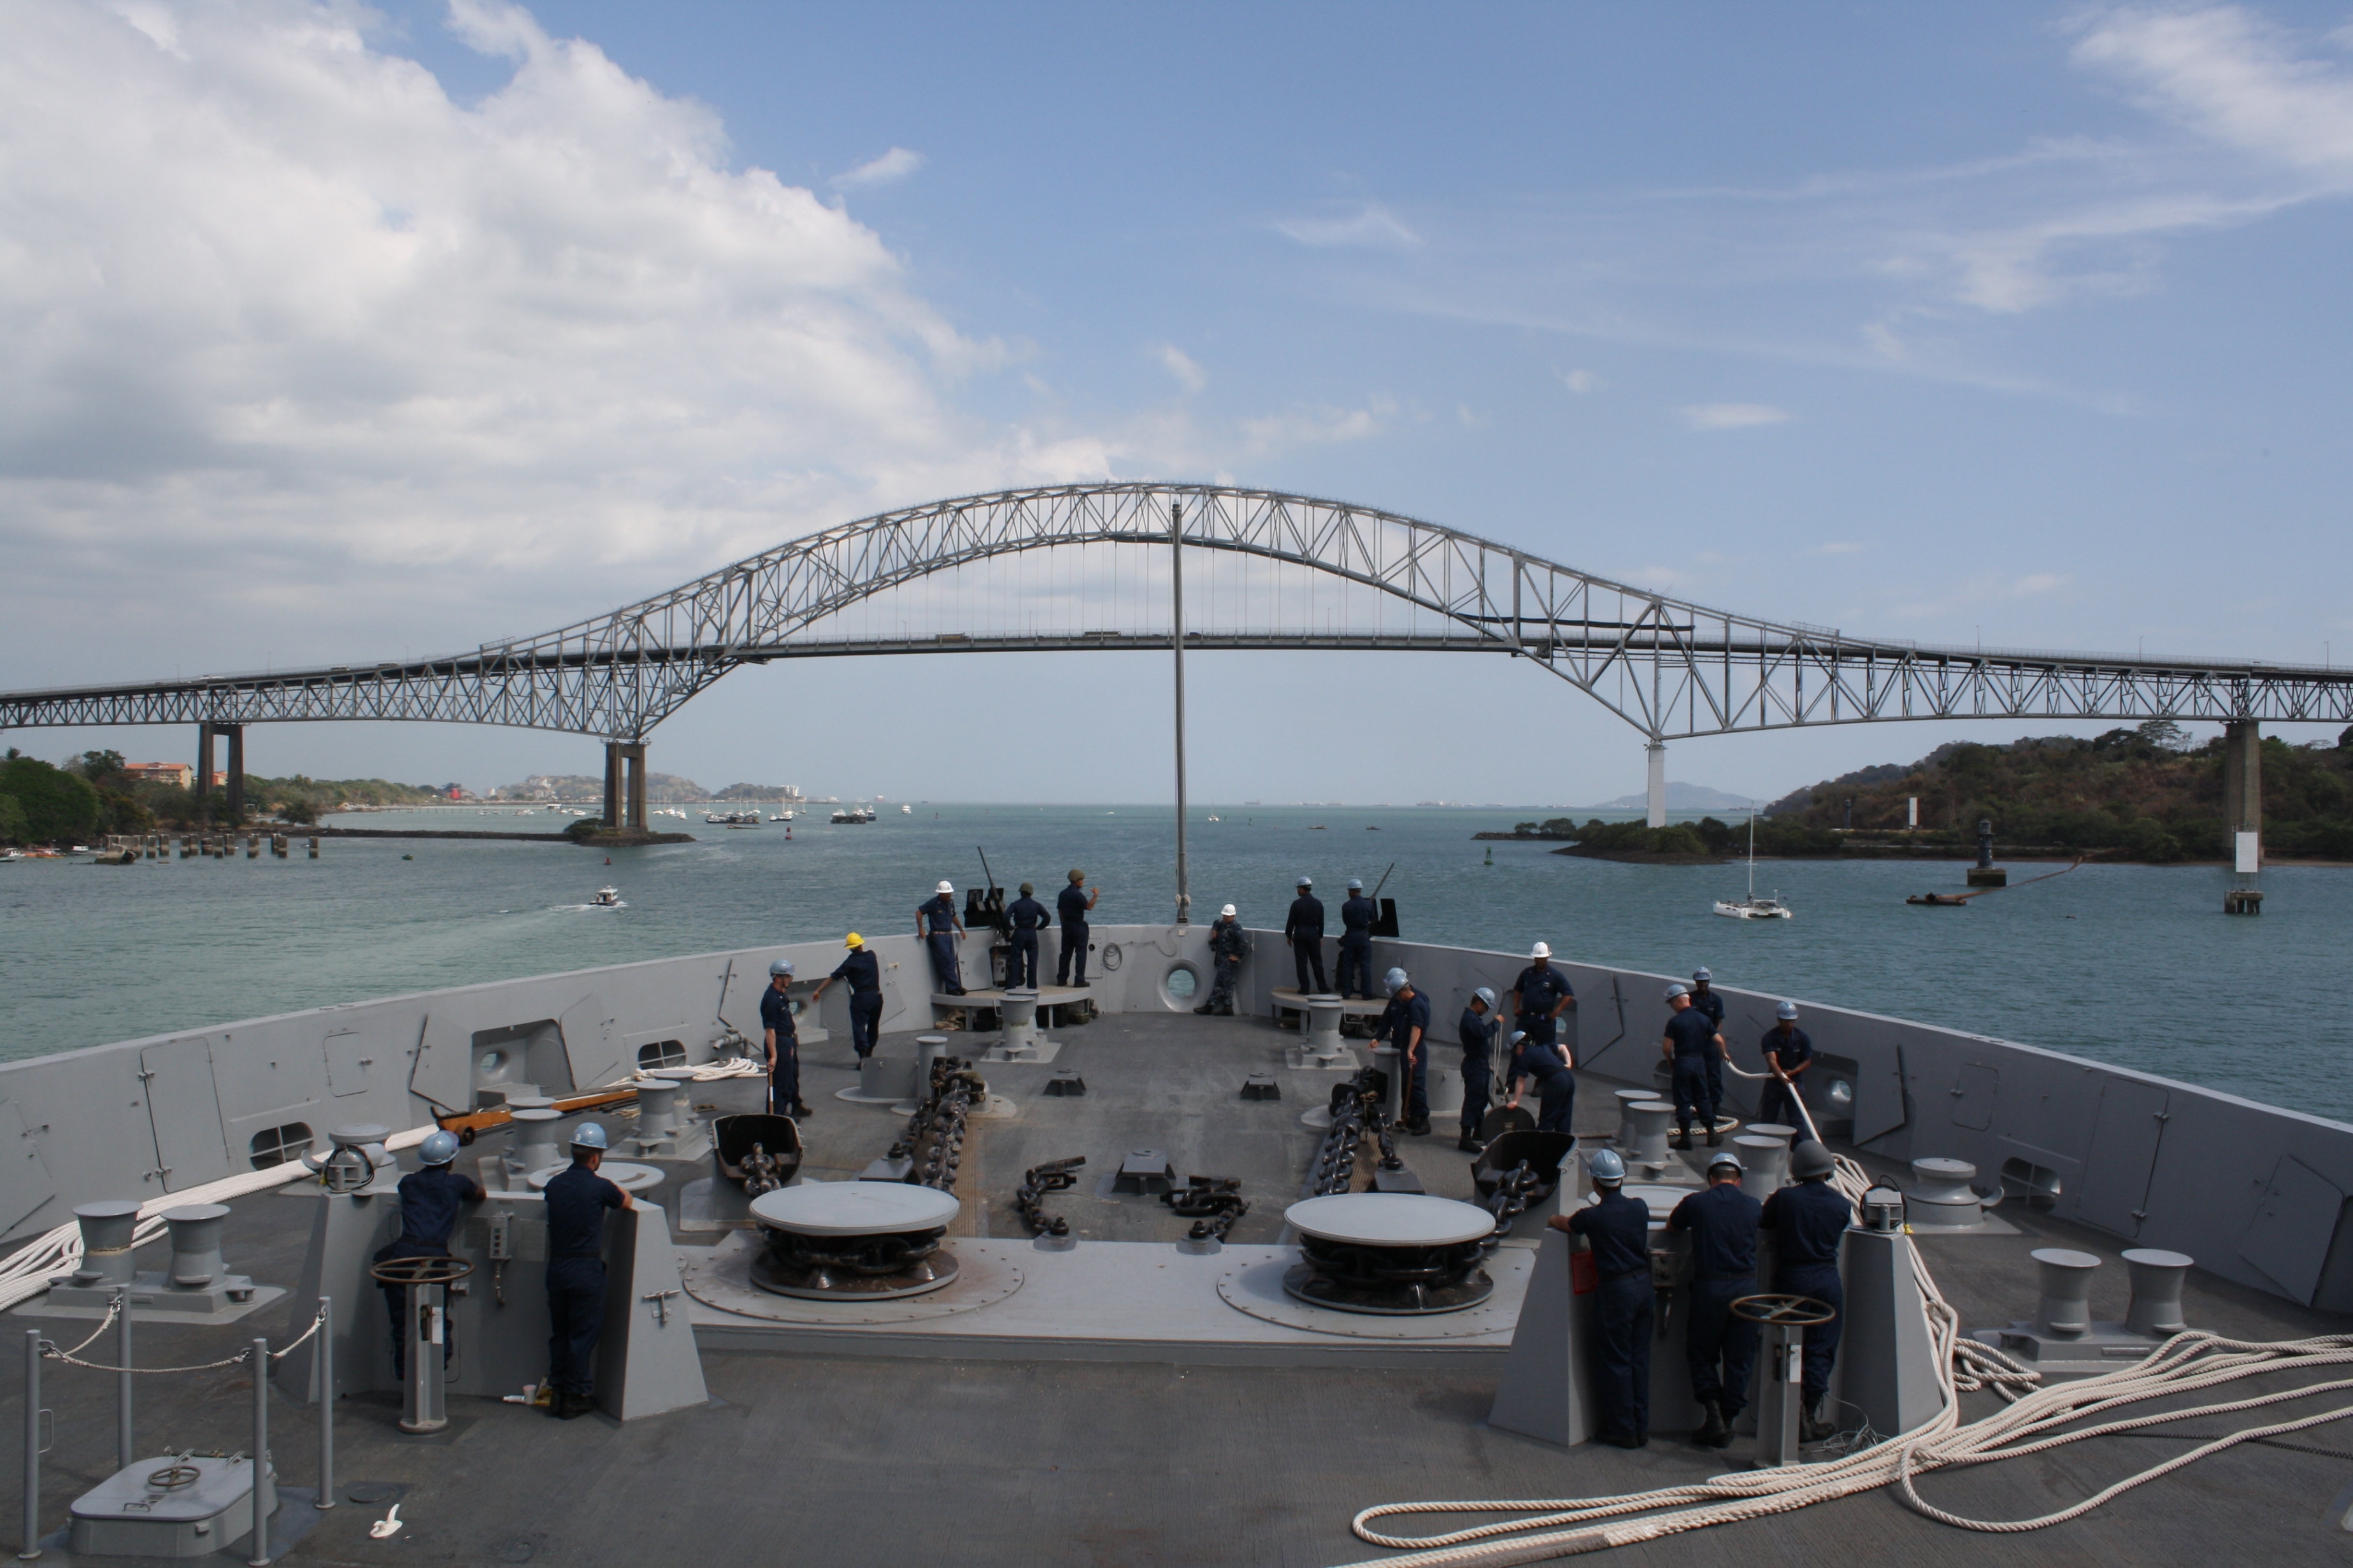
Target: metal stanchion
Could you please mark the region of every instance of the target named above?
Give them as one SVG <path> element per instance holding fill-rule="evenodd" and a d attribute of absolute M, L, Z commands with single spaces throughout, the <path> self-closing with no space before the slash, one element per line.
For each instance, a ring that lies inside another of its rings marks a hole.
<path fill-rule="evenodd" d="M 26 1331 L 23 1532 L 19 1560 L 31 1561 L 40 1557 L 37 1524 L 39 1510 L 40 1470 L 40 1358 L 41 1338 L 39 1330 Z"/>
<path fill-rule="evenodd" d="M 118 1313 L 116 1352 L 118 1373 L 118 1468 L 128 1469 L 136 1458 L 133 1442 L 133 1391 L 132 1321 L 127 1289 L 117 1292 L 115 1301 Z"/>
<path fill-rule="evenodd" d="M 252 1446 L 253 1481 L 251 1501 L 253 1520 L 248 1568 L 267 1568 L 270 1561 L 268 1547 L 269 1520 L 276 1510 L 275 1485 L 269 1468 L 268 1444 L 268 1390 L 269 1342 L 266 1337 L 252 1341 L 253 1370 Z"/>
<path fill-rule="evenodd" d="M 1767 1294 L 1741 1298 L 1729 1304 L 1731 1313 L 1759 1325 L 1764 1371 L 1757 1412 L 1757 1468 L 1771 1468 L 1800 1465 L 1802 1330 L 1830 1321 L 1836 1315 L 1825 1302 L 1799 1296 Z"/>
<path fill-rule="evenodd" d="M 332 1354 L 333 1317 L 331 1297 L 320 1298 L 318 1330 L 319 1346 L 316 1356 L 320 1408 L 319 1449 L 320 1485 L 314 1508 L 322 1510 L 334 1508 L 333 1407 L 336 1396 Z"/>

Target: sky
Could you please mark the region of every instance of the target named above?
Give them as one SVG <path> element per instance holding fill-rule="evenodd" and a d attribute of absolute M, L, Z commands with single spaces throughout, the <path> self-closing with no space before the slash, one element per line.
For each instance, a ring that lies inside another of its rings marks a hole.
<path fill-rule="evenodd" d="M 421 655 L 567 624 L 829 524 L 951 494 L 1092 479 L 1206 479 L 1330 496 L 1446 523 L 1584 570 L 1744 613 L 1919 641 L 2322 661 L 2345 639 L 2353 349 L 2353 7 L 2338 6 L 1064 5 L 170 4 L 0 0 L 0 689 Z M 933 799 L 1166 800 L 1171 792 L 1166 656 L 1102 654 L 800 661 L 733 675 L 653 733 L 650 767 L 699 779 Z M 1196 655 L 1188 742 L 1195 799 L 1591 803 L 1641 788 L 1641 736 L 1526 665 L 1424 654 Z M 257 727 L 250 771 L 491 784 L 601 766 L 591 739 L 485 727 L 379 725 Z M 2105 728 L 2049 722 L 1866 725 L 1675 742 L 1671 776 L 1758 797 L 1944 742 Z M 35 755 L 193 756 L 192 732 L 159 730 L 11 732 Z"/>

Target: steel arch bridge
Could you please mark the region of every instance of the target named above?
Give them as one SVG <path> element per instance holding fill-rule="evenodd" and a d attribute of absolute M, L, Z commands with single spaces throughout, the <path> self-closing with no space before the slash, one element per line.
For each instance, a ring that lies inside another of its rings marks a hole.
<path fill-rule="evenodd" d="M 1239 592 L 1240 609 L 1183 625 L 1183 649 L 1361 648 L 1500 654 L 1530 661 L 1617 714 L 1657 747 L 1672 739 L 1804 726 L 1957 718 L 2150 719 L 2353 722 L 2353 671 L 2241 661 L 1929 646 L 1741 616 L 1619 583 L 1440 524 L 1335 500 L 1223 486 L 1105 482 L 972 495 L 882 513 L 795 540 L 638 603 L 536 636 L 488 643 L 468 652 L 400 661 L 0 694 L 0 728 L 193 723 L 235 731 L 252 722 L 377 720 L 498 724 L 593 735 L 638 753 L 655 726 L 735 667 L 798 658 L 1170 647 L 1173 631 L 1088 624 L 1087 595 L 1065 595 L 1061 626 L 944 626 L 849 627 L 853 608 L 938 575 L 1036 552 L 1111 546 L 1153 551 L 1176 580 L 1185 550 L 1256 565 L 1264 582 Z M 1289 615 L 1271 574 L 1288 572 L 1338 584 L 1349 620 Z"/>

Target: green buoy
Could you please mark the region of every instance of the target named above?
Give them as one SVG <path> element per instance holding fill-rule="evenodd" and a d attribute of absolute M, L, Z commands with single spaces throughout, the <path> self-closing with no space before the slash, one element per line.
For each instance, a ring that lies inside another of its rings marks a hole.
<path fill-rule="evenodd" d="M 1491 867 L 1493 863 L 1492 846 L 1489 846 L 1486 850 L 1484 864 Z"/>

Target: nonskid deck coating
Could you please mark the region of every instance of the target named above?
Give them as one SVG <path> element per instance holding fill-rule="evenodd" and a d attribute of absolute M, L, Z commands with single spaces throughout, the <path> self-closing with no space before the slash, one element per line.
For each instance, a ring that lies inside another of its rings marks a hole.
<path fill-rule="evenodd" d="M 1382 1557 L 1347 1532 L 1348 1516 L 1369 1502 L 1432 1497 L 1558 1498 L 1698 1481 L 1746 1460 L 1746 1440 L 1718 1457 L 1661 1433 L 1646 1451 L 1561 1450 L 1484 1426 L 1493 1373 L 759 1353 L 705 1350 L 713 1405 L 621 1426 L 598 1416 L 565 1424 L 485 1399 L 452 1399 L 453 1433 L 427 1442 L 399 1436 L 391 1396 L 346 1398 L 338 1415 L 342 1480 L 403 1486 L 401 1534 L 379 1542 L 365 1529 L 385 1506 L 336 1508 L 285 1562 L 308 1564 L 717 1563 L 1320 1565 Z M 2049 1532 L 1989 1537 L 1930 1523 L 1881 1493 L 1611 1552 L 1608 1562 L 1655 1565 L 1880 1562 L 1968 1566 L 2350 1562 L 2353 1543 L 2330 1513 L 2353 1474 L 2353 1435 L 2324 1427 L 2297 1436 L 2331 1454 L 2242 1447 Z M 977 1128 L 966 1161 L 961 1227 L 1016 1230 L 1003 1171 L 1134 1126 L 1114 1107 L 1125 1081 L 1177 1107 L 1218 1108 L 1283 1039 L 1261 1025 L 1179 1017 L 1108 1019 L 1071 1031 L 1065 1061 L 1090 1079 L 1084 1117 L 1064 1123 L 1008 1082 L 1022 1116 Z M 2094 1315 L 2122 1316 L 2126 1285 L 2114 1238 L 2008 1209 L 2021 1236 L 1922 1239 L 1922 1252 L 1969 1323 L 2005 1321 L 2032 1310 L 2035 1246 L 2063 1245 L 2099 1254 Z M 2173 1439 L 2112 1439 L 1922 1483 L 1940 1504 L 1996 1518 L 2043 1512 L 2182 1449 Z M 74 1497 L 113 1469 L 112 1379 L 49 1365 L 43 1401 L 57 1411 L 57 1447 L 45 1467 L 45 1517 L 53 1529 Z M 244 1447 L 251 1384 L 237 1368 L 142 1382 L 141 1448 Z M 2184 1296 L 2192 1324 L 2259 1340 L 2347 1331 L 2348 1322 L 2196 1274 Z M 277 1198 L 237 1205 L 224 1247 L 230 1266 L 269 1282 L 298 1279 L 303 1238 Z M 812 1169 L 851 1175 L 897 1129 L 887 1112 L 828 1107 L 808 1125 Z M 141 1360 L 181 1364 L 231 1353 L 259 1331 L 279 1340 L 308 1304 L 227 1329 L 140 1328 Z M 289 1485 L 312 1480 L 313 1413 L 272 1397 L 273 1453 Z M 1157 1203 L 1101 1199 L 1102 1217 L 1170 1241 L 1182 1228 Z M 1434 1189 L 1468 1161 L 1435 1139 L 1406 1140 L 1403 1152 Z M 814 1049 L 811 1089 L 849 1081 L 846 1045 Z M 1315 1142 L 1286 1099 L 1293 1131 L 1266 1142 L 1303 1159 Z M 1579 1123 L 1613 1117 L 1605 1083 L 1588 1082 Z M 748 1106 L 756 1083 L 711 1085 L 702 1103 Z M 14 1378 L 0 1390 L 0 1427 L 22 1429 Z M 1205 1136 L 1204 1153 L 1255 1154 Z M 668 1163 L 671 1186 L 706 1168 Z M 2211 1436 L 2255 1417 L 2196 1423 Z M 2277 1418 L 2322 1407 L 2316 1400 L 2280 1407 Z M 1969 1396 L 1971 1415 L 1996 1408 L 1990 1396 Z"/>

